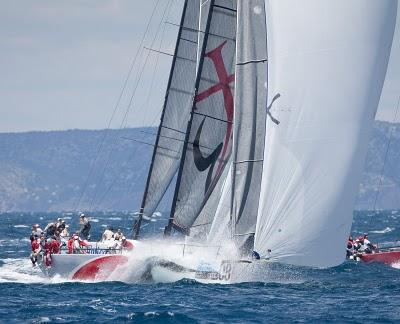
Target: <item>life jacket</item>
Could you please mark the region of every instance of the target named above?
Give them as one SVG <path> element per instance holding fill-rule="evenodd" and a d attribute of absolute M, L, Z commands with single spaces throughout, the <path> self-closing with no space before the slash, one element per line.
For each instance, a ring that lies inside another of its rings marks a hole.
<path fill-rule="evenodd" d="M 36 241 L 38 240 L 33 240 L 31 244 L 32 252 L 36 252 L 39 248 L 40 250 L 40 244 Z"/>
<path fill-rule="evenodd" d="M 44 245 L 44 250 L 45 248 L 46 253 L 49 252 L 51 252 L 51 243 L 47 241 L 46 241 Z"/>
<path fill-rule="evenodd" d="M 72 254 L 73 250 L 73 238 L 70 238 L 67 243 L 68 253 L 68 254 Z"/>
<path fill-rule="evenodd" d="M 51 253 L 56 254 L 60 253 L 60 244 L 57 240 L 53 240 L 51 244 Z"/>

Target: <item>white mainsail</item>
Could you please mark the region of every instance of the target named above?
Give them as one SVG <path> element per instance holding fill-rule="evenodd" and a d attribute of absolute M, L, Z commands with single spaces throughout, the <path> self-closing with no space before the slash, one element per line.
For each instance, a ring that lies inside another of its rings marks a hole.
<path fill-rule="evenodd" d="M 386 72 L 397 12 L 397 1 L 391 0 L 368 1 L 362 0 L 307 0 L 301 1 L 274 0 L 266 2 L 269 68 L 268 113 L 265 141 L 264 166 L 254 249 L 262 255 L 276 261 L 297 265 L 324 267 L 334 266 L 343 262 L 345 255 L 344 247 L 352 221 L 353 206 L 366 153 L 370 132 L 378 104 Z M 273 117 L 279 124 L 272 122 Z"/>

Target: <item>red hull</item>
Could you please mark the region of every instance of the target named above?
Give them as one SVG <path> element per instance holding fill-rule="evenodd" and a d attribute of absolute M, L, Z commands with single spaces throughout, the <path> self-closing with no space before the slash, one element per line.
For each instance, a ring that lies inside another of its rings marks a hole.
<path fill-rule="evenodd" d="M 365 254 L 361 256 L 362 261 L 369 263 L 370 262 L 378 262 L 386 264 L 391 264 L 395 263 L 400 262 L 400 251 L 388 251 L 384 252 L 379 252 L 371 254 Z"/>
<path fill-rule="evenodd" d="M 115 270 L 119 266 L 125 264 L 128 260 L 127 256 L 119 255 L 111 255 L 109 256 L 105 256 L 91 260 L 83 266 L 77 271 L 73 274 L 72 279 L 79 280 L 103 280 L 107 278 L 109 274 Z"/>

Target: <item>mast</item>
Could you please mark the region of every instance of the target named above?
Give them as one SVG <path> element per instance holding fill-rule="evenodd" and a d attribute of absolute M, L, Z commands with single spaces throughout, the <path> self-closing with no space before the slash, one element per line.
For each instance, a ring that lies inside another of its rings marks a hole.
<path fill-rule="evenodd" d="M 235 186 L 234 188 L 235 183 L 234 179 L 236 170 L 235 165 L 235 158 L 233 155 L 233 159 L 231 167 L 231 175 L 230 180 L 231 182 L 230 201 L 229 215 L 230 223 L 229 229 L 230 231 L 229 235 L 231 240 L 233 240 L 235 236 L 236 230 L 236 216 L 234 212 L 235 210 L 233 206 L 235 197 L 235 192 L 234 194 Z M 236 36 L 237 40 L 236 45 L 235 64 L 237 63 L 239 38 L 238 37 L 238 29 Z M 235 131 L 233 131 L 232 138 L 233 151 L 235 151 L 235 147 L 237 146 L 236 141 Z M 239 26 L 240 20 L 239 22 L 240 11 L 239 9 L 241 0 L 237 0 L 238 2 L 237 26 Z M 235 99 L 235 106 L 234 110 L 236 113 L 237 107 L 237 103 Z M 233 120 L 236 125 L 236 114 L 234 114 Z"/>
<path fill-rule="evenodd" d="M 167 89 L 164 101 L 162 113 L 158 129 L 151 161 L 147 178 L 144 192 L 138 218 L 133 227 L 133 238 L 138 239 L 139 237 L 140 229 L 144 213 L 147 198 L 151 179 L 152 179 L 153 175 L 153 169 L 156 157 L 162 130 L 164 125 L 163 126 L 169 96 L 175 68 L 175 65 L 177 61 L 179 48 L 181 41 L 182 33 L 184 29 L 184 24 L 188 6 L 188 4 L 195 5 L 196 0 L 185 0 L 183 9 L 175 48 L 173 57 L 168 81 L 167 85 Z M 172 180 L 172 176 L 170 181 Z M 184 59 L 183 57 L 180 58 Z"/>
<path fill-rule="evenodd" d="M 184 145 L 182 152 L 175 189 L 168 224 L 165 229 L 164 234 L 166 236 L 170 236 L 173 224 L 174 217 L 179 190 L 180 185 L 182 177 L 182 173 L 186 154 L 189 138 L 191 125 L 193 120 L 193 112 L 195 108 L 195 99 L 193 96 L 192 104 L 192 108 L 190 118 L 188 122 L 187 127 L 185 138 Z M 212 9 L 215 0 L 210 0 L 210 9 L 209 14 L 207 20 L 206 26 L 200 58 L 199 65 L 197 70 L 198 72 L 196 77 L 195 90 L 196 94 L 200 81 L 201 75 L 200 70 L 201 72 L 204 61 L 204 55 L 206 50 L 207 42 L 210 26 L 211 19 L 213 10 Z"/>

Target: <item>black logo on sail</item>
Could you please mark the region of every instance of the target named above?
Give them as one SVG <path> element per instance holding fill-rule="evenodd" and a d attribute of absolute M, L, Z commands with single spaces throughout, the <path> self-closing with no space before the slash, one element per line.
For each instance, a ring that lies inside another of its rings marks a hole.
<path fill-rule="evenodd" d="M 223 143 L 220 143 L 217 147 L 211 154 L 206 157 L 203 155 L 200 149 L 200 140 L 201 134 L 205 120 L 205 117 L 200 125 L 193 143 L 193 148 L 194 162 L 197 169 L 201 172 L 205 171 L 208 168 L 210 168 L 208 172 L 206 182 L 205 189 L 205 193 L 206 193 L 210 185 L 212 178 L 214 167 L 223 146 Z"/>

